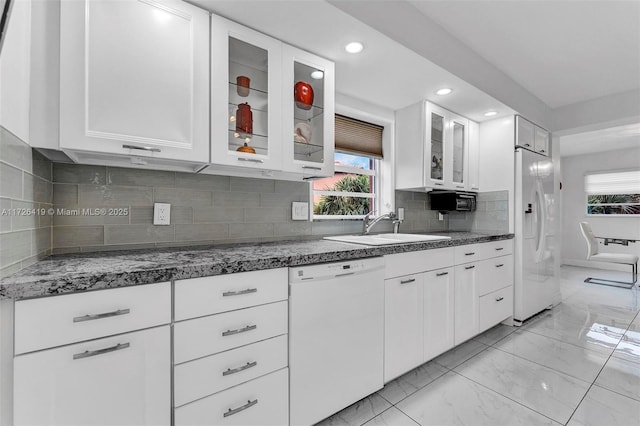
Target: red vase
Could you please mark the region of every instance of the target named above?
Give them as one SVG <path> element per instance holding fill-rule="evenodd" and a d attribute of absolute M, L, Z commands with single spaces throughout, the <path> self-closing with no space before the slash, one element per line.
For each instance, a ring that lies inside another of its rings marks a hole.
<path fill-rule="evenodd" d="M 314 98 L 314 94 L 313 89 L 311 85 L 302 81 L 300 81 L 295 84 L 294 89 L 294 96 L 295 102 L 297 107 L 304 110 L 308 110 L 312 108 Z"/>
<path fill-rule="evenodd" d="M 240 133 L 243 137 L 252 135 L 253 128 L 252 130 L 253 123 L 251 107 L 248 103 L 243 103 L 239 105 L 236 114 L 236 132 Z"/>

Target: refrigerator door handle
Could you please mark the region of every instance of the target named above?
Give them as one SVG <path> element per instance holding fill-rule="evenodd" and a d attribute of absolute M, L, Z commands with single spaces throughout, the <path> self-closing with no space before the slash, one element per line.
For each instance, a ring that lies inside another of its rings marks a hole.
<path fill-rule="evenodd" d="M 535 196 L 537 207 L 538 218 L 539 224 L 536 230 L 537 232 L 536 239 L 538 242 L 535 254 L 537 264 L 543 260 L 546 243 L 546 229 L 547 215 L 543 189 L 541 180 L 537 178 L 535 188 Z"/>

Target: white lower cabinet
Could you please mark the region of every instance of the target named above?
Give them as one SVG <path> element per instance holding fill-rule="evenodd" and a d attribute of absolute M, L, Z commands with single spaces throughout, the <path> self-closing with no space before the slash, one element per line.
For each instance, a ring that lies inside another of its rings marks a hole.
<path fill-rule="evenodd" d="M 385 307 L 384 381 L 387 382 L 414 368 L 422 363 L 423 355 L 422 351 L 423 341 L 422 337 L 423 331 L 422 323 L 423 313 L 422 297 L 424 282 L 424 273 L 385 280 Z"/>
<path fill-rule="evenodd" d="M 289 424 L 288 395 L 288 367 L 272 373 L 180 407 L 175 410 L 175 426 L 192 425 L 242 425 L 281 426 Z"/>
<path fill-rule="evenodd" d="M 498 323 L 513 315 L 513 286 L 509 286 L 485 295 L 479 298 L 479 332 L 483 332 Z"/>
<path fill-rule="evenodd" d="M 474 262 L 469 264 L 457 265 L 455 268 L 455 320 L 454 343 L 457 345 L 478 334 L 478 292 L 479 262 Z"/>
<path fill-rule="evenodd" d="M 450 267 L 425 273 L 423 300 L 424 319 L 423 323 L 424 329 L 423 333 L 424 337 L 423 362 L 430 360 L 450 349 L 454 346 L 454 268 Z"/>
<path fill-rule="evenodd" d="M 14 425 L 20 425 L 170 425 L 170 327 L 163 326 L 17 356 L 14 360 Z"/>

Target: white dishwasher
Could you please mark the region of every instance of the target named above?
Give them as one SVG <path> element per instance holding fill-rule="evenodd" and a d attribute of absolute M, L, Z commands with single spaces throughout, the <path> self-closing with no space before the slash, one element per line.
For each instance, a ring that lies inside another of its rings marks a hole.
<path fill-rule="evenodd" d="M 370 258 L 289 268 L 290 295 L 289 300 L 289 357 L 290 379 L 290 426 L 305 426 L 312 425 L 383 387 L 384 274 L 384 261 L 382 257 Z"/>

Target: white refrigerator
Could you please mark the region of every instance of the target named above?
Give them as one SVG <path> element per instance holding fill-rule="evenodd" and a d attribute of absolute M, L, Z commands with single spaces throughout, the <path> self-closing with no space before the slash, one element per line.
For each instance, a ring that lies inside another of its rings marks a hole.
<path fill-rule="evenodd" d="M 527 319 L 559 302 L 560 298 L 559 284 L 554 273 L 555 238 L 557 219 L 557 207 L 554 195 L 554 172 L 551 158 L 516 146 L 515 205 L 515 271 L 514 304 L 514 321 L 518 326 Z"/>

